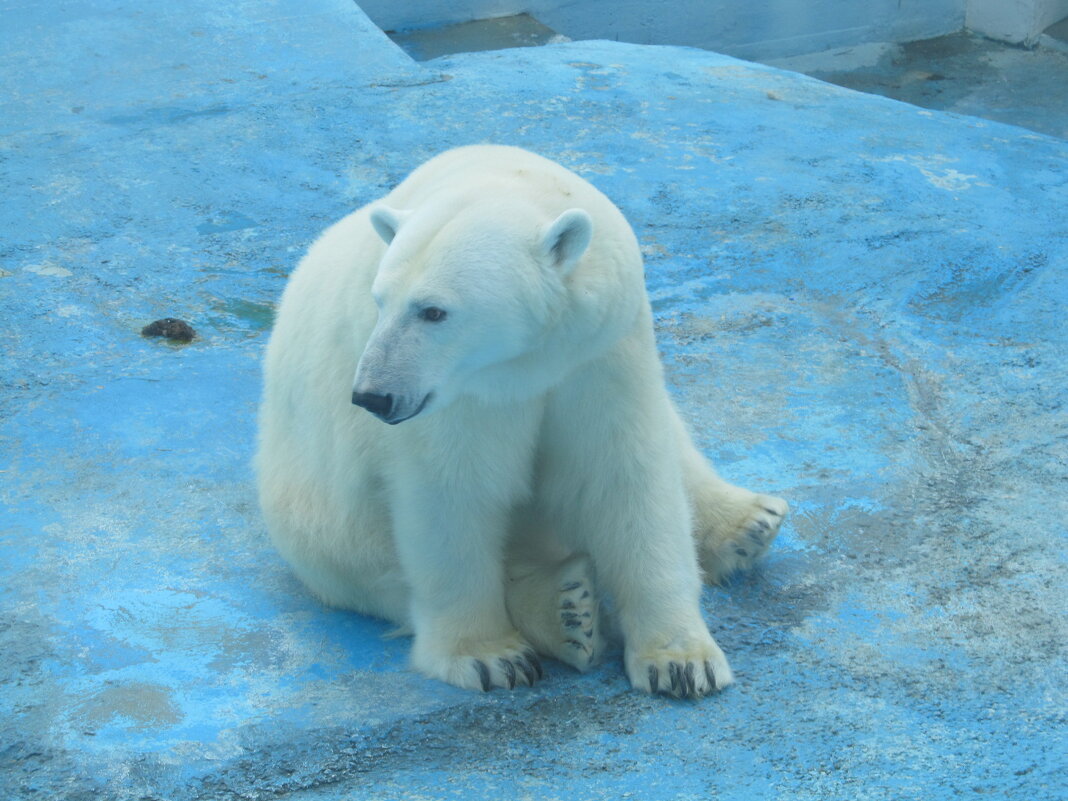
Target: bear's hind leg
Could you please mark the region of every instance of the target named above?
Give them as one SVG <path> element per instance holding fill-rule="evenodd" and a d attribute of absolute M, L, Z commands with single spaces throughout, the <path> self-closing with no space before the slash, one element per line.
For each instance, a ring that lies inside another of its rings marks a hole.
<path fill-rule="evenodd" d="M 750 491 L 724 481 L 695 446 L 677 411 L 673 409 L 675 431 L 680 450 L 685 488 L 690 503 L 693 520 L 693 532 L 705 583 L 716 584 L 734 572 L 751 568 L 758 559 L 764 555 L 777 535 L 789 506 L 780 498 Z"/>
<path fill-rule="evenodd" d="M 575 554 L 560 561 L 539 559 L 529 554 L 518 555 L 513 553 L 509 557 L 506 602 L 511 621 L 540 654 L 555 658 L 583 672 L 591 668 L 604 652 L 602 623 L 591 560 L 585 554 Z"/>
<path fill-rule="evenodd" d="M 277 547 L 296 575 L 324 604 L 387 620 L 397 624 L 403 632 L 410 628 L 410 592 L 401 571 L 395 560 L 385 555 L 380 559 L 368 559 L 359 563 L 323 548 L 316 549 L 312 543 L 342 539 L 337 537 L 282 536 L 275 529 L 272 533 Z"/>

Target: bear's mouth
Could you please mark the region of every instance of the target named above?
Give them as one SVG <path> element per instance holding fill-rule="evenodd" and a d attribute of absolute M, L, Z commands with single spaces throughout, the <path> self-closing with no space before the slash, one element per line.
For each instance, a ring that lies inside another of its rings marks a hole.
<path fill-rule="evenodd" d="M 422 399 L 416 408 L 410 413 L 404 416 L 379 417 L 385 422 L 390 425 L 395 425 L 411 419 L 421 413 L 431 398 L 433 393 L 427 393 Z"/>
<path fill-rule="evenodd" d="M 353 392 L 352 403 L 365 409 L 382 421 L 390 425 L 395 425 L 410 419 L 422 412 L 434 393 L 426 394 L 413 410 L 411 403 L 406 403 L 404 398 L 399 399 L 391 394 L 380 395 L 378 394 Z"/>

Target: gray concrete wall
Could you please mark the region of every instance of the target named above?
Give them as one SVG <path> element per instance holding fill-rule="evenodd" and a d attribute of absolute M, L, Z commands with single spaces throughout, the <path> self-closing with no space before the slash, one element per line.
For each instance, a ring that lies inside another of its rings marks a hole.
<path fill-rule="evenodd" d="M 381 28 L 401 30 L 528 12 L 559 32 L 574 39 L 604 39 L 646 44 L 674 44 L 700 47 L 748 59 L 774 58 L 867 42 L 894 42 L 928 38 L 960 30 L 964 25 L 966 0 L 787 0 L 753 3 L 730 0 L 499 0 L 399 2 L 394 0 L 362 0 L 361 7 Z"/>
<path fill-rule="evenodd" d="M 1044 30 L 1052 24 L 1068 16 L 1068 0 L 968 0 L 966 22 L 968 29 L 999 40 L 1032 45 Z"/>

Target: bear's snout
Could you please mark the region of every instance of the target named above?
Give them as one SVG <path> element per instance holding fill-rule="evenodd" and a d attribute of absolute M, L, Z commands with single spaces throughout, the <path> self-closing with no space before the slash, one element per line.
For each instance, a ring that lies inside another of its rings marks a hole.
<path fill-rule="evenodd" d="M 362 392 L 354 391 L 352 395 L 352 403 L 365 409 L 381 419 L 388 421 L 393 408 L 393 394 L 380 394 L 369 392 Z"/>

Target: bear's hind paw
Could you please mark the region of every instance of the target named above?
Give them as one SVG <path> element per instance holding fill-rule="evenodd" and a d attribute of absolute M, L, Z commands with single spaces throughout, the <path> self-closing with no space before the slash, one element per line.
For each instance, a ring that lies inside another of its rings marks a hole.
<path fill-rule="evenodd" d="M 594 665 L 604 650 L 604 643 L 600 628 L 599 609 L 589 558 L 583 555 L 570 558 L 558 572 L 558 586 L 559 592 L 557 613 L 558 629 L 556 646 L 553 650 L 553 656 L 584 673 Z"/>
<path fill-rule="evenodd" d="M 776 537 L 788 509 L 787 502 L 774 496 L 754 494 L 751 504 L 733 532 L 721 540 L 700 542 L 700 559 L 706 582 L 713 584 L 717 583 L 734 572 L 748 570 L 765 554 Z"/>

